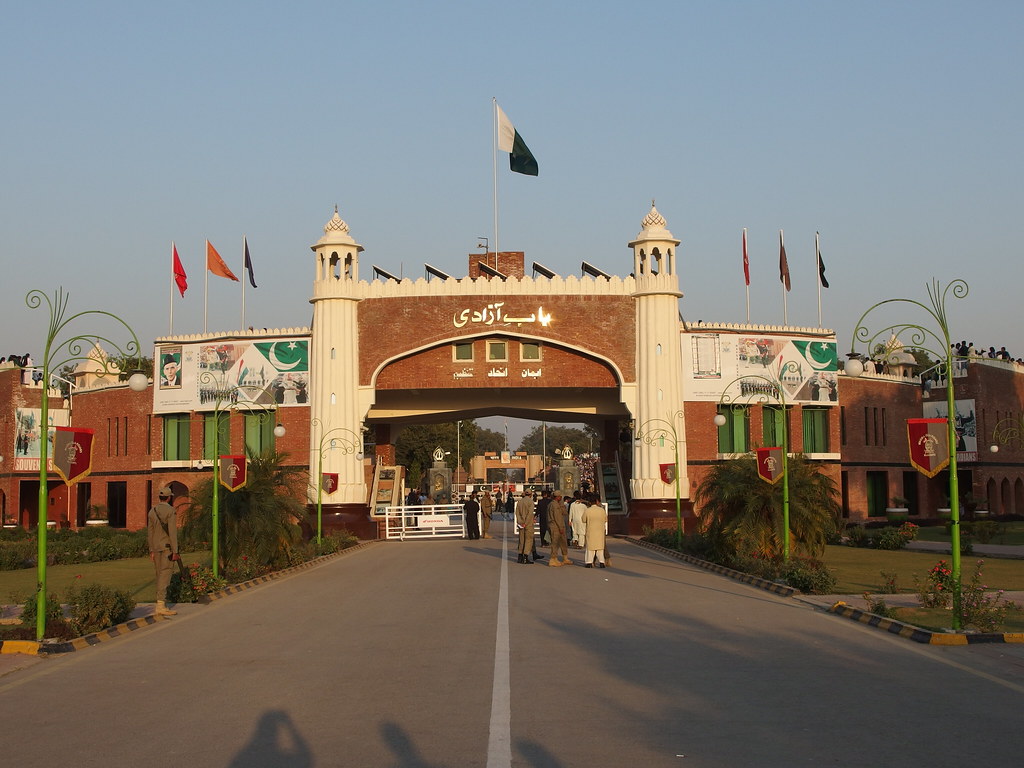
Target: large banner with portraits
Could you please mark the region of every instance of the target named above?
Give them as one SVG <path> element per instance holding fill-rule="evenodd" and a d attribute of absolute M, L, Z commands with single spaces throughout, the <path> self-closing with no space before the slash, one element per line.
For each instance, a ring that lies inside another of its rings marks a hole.
<path fill-rule="evenodd" d="M 214 410 L 239 401 L 267 407 L 303 405 L 308 402 L 309 372 L 309 338 L 286 338 L 208 342 L 189 344 L 157 345 L 154 358 L 157 373 L 157 384 L 154 388 L 154 413 Z"/>
<path fill-rule="evenodd" d="M 767 401 L 778 401 L 784 398 L 786 403 L 838 405 L 837 349 L 834 337 L 813 338 L 747 333 L 690 333 L 680 334 L 685 400 L 712 401 L 727 400 L 734 403 L 749 398 L 756 402 L 761 394 Z"/>

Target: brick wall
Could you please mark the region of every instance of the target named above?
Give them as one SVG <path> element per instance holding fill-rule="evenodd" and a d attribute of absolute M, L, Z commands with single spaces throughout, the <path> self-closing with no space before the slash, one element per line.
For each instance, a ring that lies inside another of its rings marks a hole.
<path fill-rule="evenodd" d="M 633 298 L 626 296 L 507 296 L 495 295 L 470 299 L 458 296 L 440 296 L 372 298 L 360 302 L 358 310 L 360 341 L 359 380 L 361 385 L 369 385 L 375 372 L 386 361 L 405 356 L 410 350 L 439 345 L 441 358 L 447 355 L 444 370 L 449 386 L 453 386 L 450 344 L 460 338 L 479 338 L 519 337 L 579 349 L 608 359 L 618 366 L 625 382 L 635 382 L 635 315 Z M 464 309 L 483 310 L 487 305 L 502 302 L 504 316 L 525 317 L 537 313 L 540 307 L 552 318 L 547 328 L 536 322 L 525 324 L 494 324 L 468 323 L 461 328 L 454 326 Z M 590 367 L 594 374 L 606 379 L 599 367 Z M 518 362 L 518 352 L 511 359 Z"/>

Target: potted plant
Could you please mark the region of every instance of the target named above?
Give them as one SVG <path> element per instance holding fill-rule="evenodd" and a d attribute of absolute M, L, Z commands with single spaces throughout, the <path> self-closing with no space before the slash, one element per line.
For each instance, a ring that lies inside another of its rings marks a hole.
<path fill-rule="evenodd" d="M 969 493 L 964 495 L 962 502 L 963 506 L 967 513 L 969 519 L 973 520 L 977 518 L 987 518 L 989 514 L 987 506 L 988 501 L 986 497 L 980 497 Z"/>
<path fill-rule="evenodd" d="M 88 516 L 86 523 L 87 526 L 108 525 L 108 511 L 106 507 L 102 505 L 89 505 Z"/>
<path fill-rule="evenodd" d="M 905 522 L 908 518 L 909 512 L 908 501 L 905 497 L 897 496 L 892 496 L 892 506 L 886 508 L 887 519 L 891 522 Z"/>

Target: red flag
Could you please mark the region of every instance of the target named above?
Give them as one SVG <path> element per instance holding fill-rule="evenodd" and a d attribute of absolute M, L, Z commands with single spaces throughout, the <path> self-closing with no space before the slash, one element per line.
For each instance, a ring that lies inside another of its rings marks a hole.
<path fill-rule="evenodd" d="M 339 475 L 338 473 L 323 473 L 322 476 L 321 486 L 324 492 L 331 494 L 338 488 Z"/>
<path fill-rule="evenodd" d="M 229 491 L 234 492 L 243 487 L 247 481 L 247 468 L 245 456 L 239 455 L 221 455 L 220 460 L 219 475 L 220 483 L 226 487 Z"/>
<path fill-rule="evenodd" d="M 907 420 L 908 439 L 910 454 L 910 462 L 916 469 L 929 478 L 933 477 L 948 465 L 950 460 L 949 453 L 948 426 L 946 418 L 913 418 Z"/>
<path fill-rule="evenodd" d="M 207 270 L 218 276 L 224 277 L 237 282 L 240 280 L 233 274 L 211 243 L 207 239 L 206 243 L 207 259 Z"/>
<path fill-rule="evenodd" d="M 177 253 L 175 244 L 172 241 L 172 270 L 175 283 L 182 298 L 187 288 L 187 276 Z"/>
<path fill-rule="evenodd" d="M 783 231 L 780 229 L 780 260 L 779 264 L 780 272 L 780 280 L 784 285 L 786 291 L 791 291 L 791 286 L 790 273 L 783 238 Z"/>
<path fill-rule="evenodd" d="M 760 478 L 771 484 L 777 483 L 783 476 L 782 447 L 766 447 L 756 449 L 757 466 L 758 474 Z"/>
<path fill-rule="evenodd" d="M 95 430 L 89 429 L 55 426 L 53 464 L 55 470 L 69 487 L 90 474 Z"/>
<path fill-rule="evenodd" d="M 742 238 L 742 246 L 743 268 L 745 280 L 745 285 L 750 286 L 749 265 L 747 242 L 747 231 L 744 227 Z"/>
<path fill-rule="evenodd" d="M 675 463 L 670 463 L 668 464 L 661 464 L 659 465 L 662 482 L 670 485 L 674 483 L 676 478 L 676 467 Z"/>

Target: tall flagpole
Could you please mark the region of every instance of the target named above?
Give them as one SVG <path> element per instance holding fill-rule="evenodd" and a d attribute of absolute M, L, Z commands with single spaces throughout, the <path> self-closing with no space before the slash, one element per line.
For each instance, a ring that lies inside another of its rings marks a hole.
<path fill-rule="evenodd" d="M 819 242 L 819 234 L 816 230 L 815 241 L 815 279 L 817 286 L 818 310 L 818 316 L 819 328 L 823 327 L 822 324 L 821 285 L 820 273 Z"/>
<path fill-rule="evenodd" d="M 782 289 L 784 301 L 784 325 L 788 327 L 788 299 L 785 281 L 782 281 Z M 784 241 L 783 230 L 780 228 L 780 259 L 781 257 L 781 253 L 784 252 Z M 786 265 L 788 270 L 788 257 L 787 259 Z"/>
<path fill-rule="evenodd" d="M 170 293 L 170 301 L 169 316 L 170 320 L 169 325 L 169 336 L 173 336 L 173 296 L 174 288 L 176 283 L 175 276 L 174 260 L 175 246 L 174 241 L 172 241 L 172 264 L 170 286 L 169 285 Z"/>
<path fill-rule="evenodd" d="M 207 331 L 208 300 L 209 252 L 208 254 L 209 243 L 207 239 L 204 251 L 206 262 L 204 273 L 204 335 Z"/>
<path fill-rule="evenodd" d="M 244 234 L 243 236 L 242 268 L 241 273 L 244 278 L 240 280 L 242 287 L 241 310 L 241 321 L 240 330 L 245 330 L 245 282 L 247 278 L 245 260 L 246 240 L 246 236 Z"/>
<path fill-rule="evenodd" d="M 743 240 L 742 244 L 743 248 L 743 261 L 745 282 L 746 302 L 746 324 L 750 324 L 749 286 L 749 263 L 747 243 L 747 228 L 743 228 Z"/>
<path fill-rule="evenodd" d="M 496 97 L 492 97 L 492 170 L 493 192 L 493 215 L 494 237 L 494 250 L 495 256 L 494 265 L 494 269 L 499 271 L 498 260 L 499 247 L 498 246 L 498 233 L 499 229 L 498 216 L 497 156 L 498 125 Z"/>

